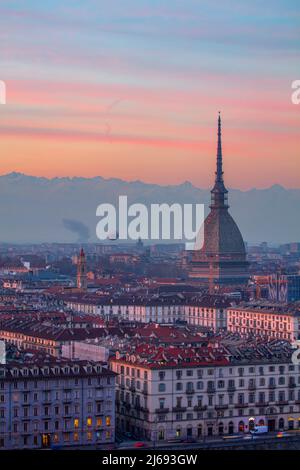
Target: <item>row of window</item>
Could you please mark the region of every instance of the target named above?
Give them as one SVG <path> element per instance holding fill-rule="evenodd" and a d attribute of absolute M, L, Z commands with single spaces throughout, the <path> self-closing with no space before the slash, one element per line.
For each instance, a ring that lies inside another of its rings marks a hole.
<path fill-rule="evenodd" d="M 195 376 L 202 377 L 206 374 L 207 376 L 218 375 L 222 377 L 225 371 L 229 373 L 229 375 L 233 375 L 236 370 L 231 367 L 224 369 L 218 369 L 211 367 L 213 368 L 201 369 L 203 368 L 195 369 L 176 370 L 175 373 L 177 380 L 184 376 L 189 377 Z M 264 366 L 260 366 L 256 369 L 254 366 L 250 366 L 247 368 L 243 367 L 239 367 L 237 370 L 239 376 L 241 376 L 248 372 L 250 374 L 254 374 L 258 372 L 259 375 L 263 375 L 268 372 L 274 372 L 278 371 L 279 374 L 283 374 L 288 371 L 293 373 L 296 369 L 296 367 L 292 364 L 286 365 L 288 366 L 283 365 L 275 366 L 276 365 Z M 146 381 L 148 378 L 148 373 L 146 370 L 142 372 L 140 369 L 133 367 L 125 366 L 121 366 L 116 369 L 121 375 L 125 375 L 133 377 L 142 378 Z M 159 380 L 164 380 L 167 374 L 167 371 L 159 371 L 158 374 Z M 300 372 L 300 365 L 297 369 Z"/>
<path fill-rule="evenodd" d="M 291 322 L 292 318 L 290 316 L 284 315 L 278 315 L 270 314 L 268 315 L 256 312 L 257 313 L 251 312 L 243 312 L 233 311 L 229 311 L 227 312 L 229 317 L 240 317 L 245 319 L 246 318 L 260 318 L 264 320 L 274 321 Z"/>
<path fill-rule="evenodd" d="M 83 379 L 74 378 L 76 379 L 60 379 L 48 380 L 47 382 L 43 382 L 35 380 L 31 381 L 25 380 L 27 381 L 13 380 L 13 388 L 17 389 L 18 388 L 24 389 L 37 388 L 47 388 L 48 390 L 52 388 L 66 387 L 70 387 L 82 385 L 95 386 L 101 386 L 110 385 L 113 383 L 110 377 L 106 378 L 97 377 L 93 378 L 90 377 Z M 0 387 L 1 389 L 9 387 L 10 382 L 6 380 L 0 380 Z"/>
<path fill-rule="evenodd" d="M 61 422 L 57 420 L 51 422 L 43 420 L 42 422 L 34 421 L 32 423 L 24 422 L 23 421 L 22 425 L 18 422 L 13 422 L 12 429 L 13 433 L 17 433 L 21 431 L 26 432 L 32 431 L 37 432 L 41 430 L 41 427 L 43 427 L 43 431 L 49 431 L 52 425 L 55 430 L 59 430 L 61 427 Z M 112 422 L 110 416 L 106 416 L 105 419 L 98 417 L 93 421 L 93 417 L 88 417 L 82 425 L 82 426 L 91 427 L 94 425 L 97 427 L 102 427 L 105 423 L 105 426 L 110 427 Z M 64 430 L 67 430 L 71 428 L 76 429 L 80 428 L 80 422 L 79 418 L 75 418 L 73 421 L 65 419 L 63 423 Z M 5 426 L 0 427 L 0 432 L 4 432 Z"/>
<path fill-rule="evenodd" d="M 107 430 L 104 434 L 100 431 L 98 431 L 94 434 L 93 432 L 89 431 L 84 434 L 76 432 L 72 433 L 68 432 L 63 432 L 61 437 L 59 433 L 54 433 L 52 437 L 50 434 L 43 434 L 41 437 L 37 435 L 33 436 L 13 437 L 13 446 L 18 448 L 32 445 L 38 447 L 50 447 L 52 440 L 54 444 L 74 442 L 85 441 L 93 441 L 93 436 L 98 440 L 110 440 L 113 435 L 111 431 Z M 0 437 L 0 448 L 8 448 L 11 442 L 6 442 L 5 438 Z M 20 439 L 22 439 L 22 443 L 20 446 Z"/>
<path fill-rule="evenodd" d="M 65 393 L 57 392 L 49 393 L 49 394 L 28 393 L 12 392 L 12 402 L 22 402 L 23 404 L 27 404 L 31 402 L 39 402 L 66 401 L 78 400 L 81 398 L 82 394 L 76 391 Z M 104 396 L 102 390 L 96 391 L 92 390 L 87 390 L 85 394 L 83 395 L 84 399 L 104 400 Z M 1 393 L 0 396 L 0 403 L 4 403 L 6 401 L 10 401 L 10 395 Z M 111 398 L 107 393 L 105 399 Z"/>
<path fill-rule="evenodd" d="M 248 327 L 260 327 L 266 329 L 273 330 L 277 331 L 276 330 L 280 329 L 281 330 L 286 331 L 288 330 L 287 325 L 286 323 L 281 323 L 277 322 L 275 323 L 257 320 L 252 319 L 252 320 L 247 319 L 247 320 L 236 318 L 237 319 L 232 318 L 234 319 L 228 320 L 228 324 L 231 325 L 243 326 Z"/>
<path fill-rule="evenodd" d="M 267 394 L 263 392 L 256 393 L 252 392 L 248 393 L 239 393 L 236 400 L 234 400 L 234 394 L 224 395 L 219 395 L 216 397 L 209 395 L 206 402 L 203 396 L 197 396 L 196 400 L 192 398 L 185 399 L 184 397 L 176 397 L 174 406 L 180 408 L 186 405 L 183 405 L 185 402 L 187 407 L 192 407 L 195 403 L 197 407 L 202 407 L 206 403 L 210 406 L 220 406 L 229 404 L 230 405 L 237 405 L 252 404 L 256 403 L 261 404 L 265 404 L 269 402 L 277 402 L 282 403 L 288 401 L 293 401 L 295 400 L 300 401 L 300 390 L 297 391 L 293 390 L 289 390 L 288 392 L 282 391 L 275 393 L 275 391 L 271 391 Z M 159 408 L 164 409 L 167 402 L 165 398 L 161 397 L 159 400 Z"/>
<path fill-rule="evenodd" d="M 70 415 L 74 413 L 79 414 L 82 407 L 80 403 L 72 405 L 66 405 L 62 407 L 58 406 L 53 407 L 49 406 L 40 407 L 34 406 L 33 408 L 29 406 L 24 406 L 21 408 L 17 407 L 13 407 L 12 412 L 14 417 L 21 416 L 20 411 L 22 409 L 22 416 L 27 417 L 31 415 L 36 417 L 40 415 L 47 416 L 55 415 L 58 416 L 62 414 L 65 415 Z M 87 413 L 93 413 L 94 411 L 99 414 L 103 411 L 103 407 L 101 403 L 96 403 L 96 406 L 92 403 L 85 403 L 85 409 Z M 0 408 L 0 417 L 1 419 L 5 418 L 5 408 Z M 111 406 L 108 408 L 112 408 L 112 401 L 107 404 Z"/>
<path fill-rule="evenodd" d="M 191 392 L 192 393 L 196 390 L 202 390 L 206 387 L 207 391 L 214 391 L 215 387 L 219 389 L 224 389 L 226 386 L 226 382 L 223 380 L 219 380 L 215 381 L 207 381 L 207 383 L 203 382 L 204 381 L 182 383 L 183 382 L 177 382 L 175 386 L 176 391 L 183 391 L 184 387 L 187 393 Z M 270 387 L 276 387 L 277 383 L 276 378 L 272 377 L 269 378 L 267 382 L 263 376 L 258 381 L 258 386 L 263 387 L 267 385 Z M 290 386 L 296 386 L 295 378 L 293 377 L 286 378 L 285 376 L 280 376 L 278 379 L 278 385 L 283 386 L 287 384 Z M 256 387 L 256 383 L 255 379 L 249 379 L 246 385 L 245 379 L 238 379 L 238 388 L 242 388 L 246 386 L 248 388 L 252 388 Z M 164 383 L 158 383 L 158 392 L 165 392 L 167 389 L 167 385 Z M 237 382 L 233 380 L 228 380 L 227 385 L 228 388 L 235 388 Z M 300 376 L 298 376 L 297 384 L 300 384 Z"/>

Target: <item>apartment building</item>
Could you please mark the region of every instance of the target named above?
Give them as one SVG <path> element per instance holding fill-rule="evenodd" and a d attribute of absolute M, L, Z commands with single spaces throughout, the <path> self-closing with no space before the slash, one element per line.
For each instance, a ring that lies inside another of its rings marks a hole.
<path fill-rule="evenodd" d="M 230 304 L 229 300 L 219 296 L 207 295 L 199 296 L 178 294 L 180 295 L 171 295 L 133 296 L 124 296 L 117 298 L 100 297 L 96 295 L 82 296 L 71 296 L 65 299 L 67 308 L 77 312 L 83 312 L 87 314 L 97 314 L 107 319 L 118 318 L 130 321 L 145 323 L 173 324 L 179 321 L 185 321 L 191 325 L 206 327 L 217 330 L 226 328 L 226 309 Z"/>
<path fill-rule="evenodd" d="M 258 303 L 236 307 L 231 307 L 227 309 L 227 330 L 231 332 L 236 332 L 244 336 L 251 334 L 264 337 L 282 339 L 292 341 L 296 340 L 300 338 L 300 309 L 296 305 L 292 305 L 268 303 Z"/>
<path fill-rule="evenodd" d="M 191 299 L 184 307 L 184 318 L 187 323 L 191 325 L 205 327 L 210 329 L 216 332 L 220 330 L 225 330 L 227 326 L 227 307 L 229 303 L 226 299 L 218 298 L 214 299 L 209 297 L 206 299 L 202 299 L 202 302 L 195 299 Z"/>
<path fill-rule="evenodd" d="M 61 357 L 63 346 L 72 344 L 76 341 L 80 342 L 106 336 L 106 331 L 102 328 L 69 328 L 65 326 L 60 326 L 44 323 L 39 320 L 31 319 L 27 320 L 15 318 L 15 319 L 2 321 L 0 324 L 0 339 L 9 344 L 13 344 L 20 349 L 30 349 L 48 354 L 58 358 Z"/>
<path fill-rule="evenodd" d="M 281 342 L 250 347 L 248 344 L 233 351 L 229 349 L 162 347 L 143 344 L 127 354 L 118 353 L 111 361 L 111 369 L 118 374 L 116 389 L 116 426 L 122 431 L 128 431 L 152 441 L 166 441 L 171 438 L 186 439 L 192 438 L 201 440 L 209 436 L 231 435 L 237 433 L 246 433 L 256 425 L 267 425 L 270 431 L 298 428 L 300 421 L 300 373 L 299 366 L 292 363 L 290 345 Z"/>
<path fill-rule="evenodd" d="M 41 448 L 78 446 L 102 446 L 114 442 L 115 434 L 115 374 L 100 363 L 81 361 L 72 362 L 68 361 L 59 361 L 52 358 L 39 363 L 35 361 L 28 363 L 11 362 L 6 365 L 0 365 L 0 449 L 36 449 Z"/>

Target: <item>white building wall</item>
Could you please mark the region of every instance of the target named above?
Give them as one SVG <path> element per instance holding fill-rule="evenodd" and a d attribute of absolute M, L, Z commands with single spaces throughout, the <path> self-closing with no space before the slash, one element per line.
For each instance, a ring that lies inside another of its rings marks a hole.
<path fill-rule="evenodd" d="M 198 367 L 149 369 L 130 363 L 121 364 L 113 360 L 110 367 L 119 374 L 117 381 L 117 423 L 121 430 L 132 432 L 152 440 L 165 440 L 175 436 L 182 438 L 191 437 L 201 440 L 204 436 L 245 432 L 249 432 L 249 424 L 264 424 L 275 430 L 283 429 L 298 428 L 300 420 L 300 376 L 299 367 L 289 364 L 232 365 L 221 367 Z"/>
<path fill-rule="evenodd" d="M 107 362 L 109 355 L 109 350 L 102 346 L 96 344 L 78 341 L 73 341 L 68 344 L 62 345 L 62 357 L 64 357 L 73 360 L 85 360 L 92 361 Z"/>

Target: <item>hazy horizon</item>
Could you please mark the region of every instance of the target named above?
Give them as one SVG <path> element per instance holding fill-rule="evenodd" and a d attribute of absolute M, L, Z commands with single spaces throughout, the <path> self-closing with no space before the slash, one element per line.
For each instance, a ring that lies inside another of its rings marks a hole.
<path fill-rule="evenodd" d="M 127 195 L 129 204 L 138 202 L 147 205 L 154 203 L 204 204 L 206 213 L 208 213 L 211 195 L 210 191 L 213 180 L 212 174 L 206 188 L 199 187 L 187 182 L 177 185 L 162 185 L 145 183 L 141 181 L 127 181 L 115 178 L 105 179 L 101 177 L 87 178 L 83 177 L 47 179 L 15 173 L 0 177 L 0 240 L 17 242 L 73 242 L 79 239 L 87 241 L 96 241 L 96 226 L 98 221 L 96 210 L 100 203 L 109 203 L 118 208 L 118 196 Z M 239 226 L 245 241 L 252 242 L 268 241 L 274 243 L 283 243 L 300 240 L 300 219 L 294 215 L 299 213 L 300 199 L 300 189 L 286 189 L 278 184 L 269 188 L 244 190 L 229 188 L 229 200 L 230 212 Z"/>
<path fill-rule="evenodd" d="M 211 181 L 211 184 L 205 187 L 195 184 L 188 180 L 186 180 L 176 183 L 171 184 L 165 183 L 157 183 L 153 181 L 148 181 L 140 179 L 131 179 L 121 178 L 113 176 L 109 176 L 105 177 L 99 174 L 89 176 L 77 175 L 66 175 L 46 176 L 38 174 L 31 174 L 13 170 L 7 173 L 0 173 L 0 177 L 10 176 L 15 175 L 23 176 L 33 178 L 45 179 L 49 181 L 57 179 L 66 179 L 70 180 L 74 179 L 84 179 L 89 180 L 98 178 L 106 181 L 113 180 L 119 180 L 123 182 L 130 183 L 142 183 L 146 185 L 157 186 L 161 187 L 176 186 L 181 186 L 185 184 L 190 184 L 194 187 L 199 189 L 208 190 L 208 191 L 212 188 L 213 182 L 213 177 Z M 245 188 L 234 187 L 226 185 L 228 190 L 238 190 L 242 192 L 245 192 L 253 190 L 266 190 L 270 189 L 274 187 L 280 187 L 286 190 L 300 190 L 300 185 L 297 187 L 288 187 L 278 182 L 276 182 L 268 186 L 253 186 Z"/>

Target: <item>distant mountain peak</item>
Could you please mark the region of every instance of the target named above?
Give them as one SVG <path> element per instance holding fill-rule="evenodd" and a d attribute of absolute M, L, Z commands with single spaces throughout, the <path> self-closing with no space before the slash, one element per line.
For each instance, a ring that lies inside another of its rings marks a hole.
<path fill-rule="evenodd" d="M 192 182 L 186 180 L 185 182 L 184 180 L 184 182 L 180 184 L 180 186 L 190 188 L 195 186 L 191 183 Z"/>
<path fill-rule="evenodd" d="M 285 191 L 286 191 L 286 188 L 279 184 L 274 184 L 268 189 L 272 190 Z"/>
<path fill-rule="evenodd" d="M 21 177 L 26 176 L 24 173 L 18 172 L 13 172 L 9 173 L 1 176 L 7 177 L 11 179 L 13 179 Z"/>

